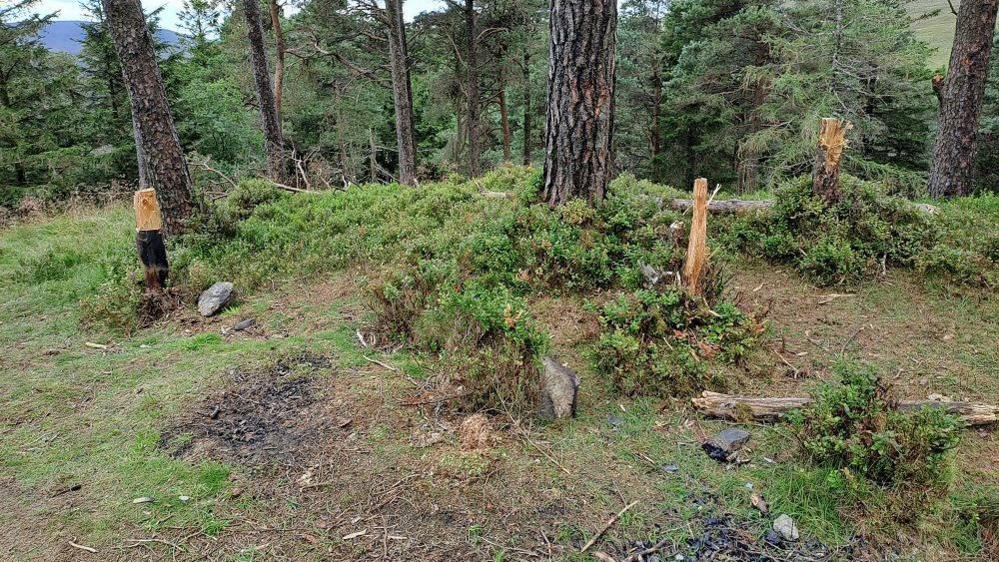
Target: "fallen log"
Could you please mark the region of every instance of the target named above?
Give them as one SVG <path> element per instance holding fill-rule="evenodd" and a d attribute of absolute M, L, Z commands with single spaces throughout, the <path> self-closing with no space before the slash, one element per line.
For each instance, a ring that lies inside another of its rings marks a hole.
<path fill-rule="evenodd" d="M 742 213 L 766 211 L 773 207 L 776 201 L 771 200 L 744 200 L 732 199 L 730 200 L 713 200 L 708 203 L 708 210 L 712 213 Z M 679 210 L 685 210 L 694 206 L 694 202 L 692 199 L 673 199 L 671 203 L 672 208 Z M 912 205 L 918 210 L 930 214 L 934 214 L 938 212 L 938 208 L 932 205 L 921 203 L 913 203 Z"/>
<path fill-rule="evenodd" d="M 812 400 L 808 397 L 782 397 L 774 398 L 741 396 L 704 391 L 701 396 L 691 399 L 695 409 L 710 417 L 739 421 L 756 421 L 771 422 L 779 419 L 788 412 L 803 407 Z M 902 400 L 899 405 L 900 409 L 909 411 L 927 407 L 942 409 L 957 416 L 969 426 L 979 426 L 993 424 L 999 421 L 999 405 L 952 401 L 910 400 Z"/>

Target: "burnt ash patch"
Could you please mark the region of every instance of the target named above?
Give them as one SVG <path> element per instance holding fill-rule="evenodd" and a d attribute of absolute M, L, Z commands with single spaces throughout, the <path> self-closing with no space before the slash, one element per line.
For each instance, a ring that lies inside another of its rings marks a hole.
<path fill-rule="evenodd" d="M 332 367 L 328 357 L 306 353 L 282 358 L 265 369 L 248 370 L 232 367 L 226 373 L 231 382 L 226 388 L 198 404 L 166 433 L 160 445 L 174 456 L 187 458 L 203 456 L 232 459 L 247 465 L 294 464 L 314 456 L 339 425 L 323 395 L 321 372 Z"/>
<path fill-rule="evenodd" d="M 786 541 L 771 531 L 761 536 L 758 526 L 748 521 L 740 521 L 726 515 L 717 517 L 709 516 L 701 520 L 696 534 L 685 541 L 675 542 L 666 538 L 661 541 L 628 541 L 620 543 L 611 549 L 616 559 L 634 562 L 664 562 L 677 560 L 696 561 L 721 560 L 748 562 L 816 562 L 853 559 L 855 545 L 851 544 L 838 548 L 831 548 L 817 540 Z"/>

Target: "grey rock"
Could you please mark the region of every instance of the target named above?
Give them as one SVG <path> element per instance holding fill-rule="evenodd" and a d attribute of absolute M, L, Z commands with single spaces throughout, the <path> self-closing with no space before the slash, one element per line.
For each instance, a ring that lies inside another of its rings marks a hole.
<path fill-rule="evenodd" d="M 773 528 L 784 540 L 791 541 L 796 541 L 799 537 L 799 532 L 793 519 L 786 514 L 782 514 L 773 521 Z"/>
<path fill-rule="evenodd" d="M 667 473 L 673 474 L 678 473 L 680 469 L 678 465 L 672 464 L 662 465 L 661 470 Z"/>
<path fill-rule="evenodd" d="M 251 318 L 247 318 L 239 322 L 232 328 L 236 331 L 244 331 L 255 325 L 255 319 Z"/>
<path fill-rule="evenodd" d="M 702 449 L 712 458 L 718 461 L 723 462 L 730 460 L 734 455 L 750 438 L 750 433 L 742 429 L 732 427 L 723 430 L 702 445 Z"/>
<path fill-rule="evenodd" d="M 573 371 L 550 356 L 546 356 L 543 360 L 542 387 L 541 405 L 539 411 L 539 416 L 545 419 L 554 419 L 575 416 L 579 384 L 579 378 Z"/>
<path fill-rule="evenodd" d="M 201 315 L 207 317 L 213 316 L 225 308 L 230 302 L 232 298 L 234 285 L 230 282 L 220 282 L 214 284 L 200 295 L 198 302 L 198 310 Z"/>

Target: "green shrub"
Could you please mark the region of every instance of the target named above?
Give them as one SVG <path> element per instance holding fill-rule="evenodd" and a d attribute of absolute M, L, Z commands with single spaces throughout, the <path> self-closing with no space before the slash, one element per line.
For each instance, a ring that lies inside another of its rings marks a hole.
<path fill-rule="evenodd" d="M 821 385 L 813 395 L 812 404 L 788 417 L 796 434 L 803 454 L 816 464 L 849 470 L 883 486 L 903 488 L 939 488 L 945 485 L 949 476 L 950 452 L 958 444 L 961 425 L 959 419 L 938 409 L 927 408 L 908 412 L 901 411 L 889 388 L 869 369 L 841 365 L 837 367 L 839 383 Z"/>
<path fill-rule="evenodd" d="M 823 199 L 813 193 L 810 178 L 803 177 L 787 182 L 774 193 L 775 205 L 771 212 L 736 219 L 730 231 L 723 235 L 738 248 L 755 252 L 769 259 L 794 265 L 803 275 L 820 285 L 855 282 L 879 274 L 888 266 L 912 266 L 917 256 L 932 246 L 937 237 L 930 217 L 917 209 L 906 200 L 885 195 L 881 185 L 844 175 L 842 179 L 842 199 L 830 207 Z"/>
<path fill-rule="evenodd" d="M 143 292 L 139 279 L 139 269 L 135 256 L 123 251 L 107 253 L 100 261 L 103 281 L 94 292 L 80 299 L 81 321 L 84 325 L 101 328 L 111 332 L 129 334 L 139 327 Z"/>
<path fill-rule="evenodd" d="M 810 178 L 802 177 L 787 182 L 774 192 L 775 205 L 771 212 L 724 221 L 720 237 L 731 247 L 754 253 L 773 261 L 790 264 L 818 285 L 853 283 L 882 274 L 890 267 L 914 268 L 921 272 L 940 275 L 964 284 L 993 288 L 999 286 L 999 234 L 993 226 L 999 217 L 999 197 L 989 195 L 956 199 L 938 203 L 939 212 L 932 214 L 921 211 L 907 200 L 887 195 L 891 190 L 890 182 L 869 182 L 845 174 L 842 179 L 842 200 L 829 208 L 812 190 Z"/>
<path fill-rule="evenodd" d="M 708 387 L 723 387 L 725 382 L 716 369 L 710 369 L 715 361 L 730 363 L 738 362 L 752 346 L 760 330 L 758 324 L 730 304 L 720 304 L 712 311 L 703 299 L 694 299 L 678 287 L 668 287 L 661 291 L 641 290 L 623 295 L 603 306 L 600 319 L 604 332 L 600 337 L 594 353 L 594 366 L 597 371 L 610 377 L 617 390 L 630 395 L 688 395 Z"/>

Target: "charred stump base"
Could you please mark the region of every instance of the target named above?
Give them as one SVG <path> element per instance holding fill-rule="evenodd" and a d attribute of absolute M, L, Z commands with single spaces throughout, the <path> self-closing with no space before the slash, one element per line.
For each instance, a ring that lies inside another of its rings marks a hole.
<path fill-rule="evenodd" d="M 136 248 L 145 272 L 145 281 L 147 293 L 152 292 L 160 292 L 165 286 L 169 273 L 169 268 L 163 235 L 160 231 L 137 231 L 136 236 Z"/>

